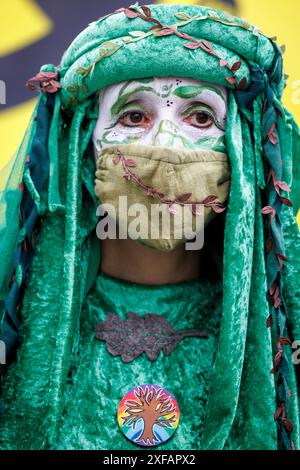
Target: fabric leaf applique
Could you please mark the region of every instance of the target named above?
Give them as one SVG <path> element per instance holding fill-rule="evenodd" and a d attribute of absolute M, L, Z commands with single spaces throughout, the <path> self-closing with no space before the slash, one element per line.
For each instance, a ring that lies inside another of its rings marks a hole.
<path fill-rule="evenodd" d="M 144 352 L 150 361 L 156 360 L 161 350 L 166 357 L 176 348 L 181 340 L 187 337 L 191 337 L 208 338 L 207 332 L 197 329 L 193 329 L 177 330 L 172 327 L 165 318 L 158 314 L 149 313 L 142 316 L 138 315 L 134 312 L 129 312 L 126 320 L 121 319 L 116 313 L 109 313 L 104 321 L 95 325 L 95 335 L 96 339 L 106 341 L 107 351 L 113 356 L 121 356 L 124 363 L 130 363 Z"/>

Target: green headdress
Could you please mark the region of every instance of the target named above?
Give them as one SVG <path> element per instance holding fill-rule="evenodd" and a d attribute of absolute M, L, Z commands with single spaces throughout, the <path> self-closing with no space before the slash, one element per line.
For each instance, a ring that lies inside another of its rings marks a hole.
<path fill-rule="evenodd" d="M 189 77 L 226 86 L 230 92 L 226 134 L 226 143 L 231 165 L 231 187 L 225 222 L 223 264 L 223 311 L 218 350 L 211 379 L 203 438 L 203 449 L 273 448 L 277 447 L 276 420 L 278 424 L 280 447 L 300 449 L 299 409 L 295 367 L 292 361 L 291 341 L 300 339 L 300 239 L 295 217 L 300 203 L 300 134 L 291 114 L 282 106 L 281 99 L 285 85 L 281 52 L 276 43 L 245 21 L 209 8 L 186 5 L 151 5 L 146 7 L 135 4 L 92 22 L 73 42 L 63 56 L 59 66 L 47 65 L 28 83 L 32 88 L 35 79 L 41 85 L 41 93 L 23 140 L 6 173 L 0 204 L 1 219 L 0 246 L 2 257 L 0 272 L 2 319 L 2 338 L 12 354 L 22 332 L 24 341 L 8 373 L 6 398 L 16 414 L 24 413 L 29 424 L 42 423 L 44 447 L 54 447 L 65 400 L 64 392 L 80 332 L 78 325 L 83 301 L 97 274 L 100 242 L 95 235 L 97 202 L 94 192 L 94 163 L 91 138 L 98 115 L 97 91 L 105 86 L 124 80 L 161 76 Z M 39 276 L 43 276 L 43 291 L 34 287 Z M 27 398 L 31 410 L 23 411 L 22 402 Z M 41 412 L 43 400 L 47 402 L 46 412 Z"/>

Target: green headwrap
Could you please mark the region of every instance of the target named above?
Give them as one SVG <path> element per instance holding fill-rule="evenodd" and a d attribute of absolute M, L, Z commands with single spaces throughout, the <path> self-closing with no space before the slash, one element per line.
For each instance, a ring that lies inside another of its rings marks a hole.
<path fill-rule="evenodd" d="M 275 43 L 245 21 L 209 8 L 184 5 L 152 5 L 143 8 L 135 4 L 91 23 L 73 42 L 63 56 L 59 66 L 47 65 L 28 83 L 32 87 L 35 79 L 42 86 L 39 99 L 23 140 L 6 173 L 6 186 L 1 188 L 0 213 L 0 249 L 2 256 L 0 271 L 2 317 L 2 338 L 12 356 L 20 337 L 19 326 L 24 336 L 23 344 L 8 372 L 4 398 L 21 419 L 20 432 L 27 426 L 37 428 L 43 433 L 43 448 L 55 447 L 66 397 L 64 393 L 72 358 L 80 336 L 79 319 L 83 301 L 97 274 L 100 242 L 95 236 L 97 200 L 94 191 L 95 165 L 90 140 L 98 115 L 98 105 L 95 95 L 100 88 L 124 80 L 161 76 L 189 77 L 226 86 L 230 90 L 226 135 L 227 150 L 231 165 L 231 187 L 225 222 L 223 268 L 223 309 L 218 349 L 211 380 L 203 436 L 203 449 L 220 449 L 275 448 L 277 420 L 279 432 L 279 447 L 300 449 L 299 398 L 290 342 L 300 338 L 300 239 L 295 217 L 300 203 L 300 134 L 291 114 L 282 106 L 281 99 L 285 84 L 281 52 Z M 35 290 L 35 281 L 43 276 L 43 290 Z M 36 296 L 36 302 L 27 301 L 30 289 Z M 24 401 L 30 402 L 30 411 L 23 412 Z M 0 431 L 0 440 L 9 441 Z M 291 186 L 291 201 L 287 196 Z"/>

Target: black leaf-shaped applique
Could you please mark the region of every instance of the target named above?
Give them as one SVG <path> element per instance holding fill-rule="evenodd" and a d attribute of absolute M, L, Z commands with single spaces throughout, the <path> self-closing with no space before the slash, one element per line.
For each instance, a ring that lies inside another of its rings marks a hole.
<path fill-rule="evenodd" d="M 149 313 L 142 316 L 138 315 L 134 312 L 129 312 L 126 320 L 122 320 L 119 316 L 114 313 L 109 313 L 104 321 L 96 325 L 95 330 L 95 338 L 106 341 L 107 351 L 113 356 L 121 356 L 123 362 L 127 363 L 132 361 L 145 352 L 148 358 L 152 361 L 156 360 L 161 349 L 166 357 L 174 350 L 182 339 L 188 337 L 208 338 L 207 333 L 198 329 L 194 329 L 176 330 L 169 324 L 165 318 L 158 314 Z"/>

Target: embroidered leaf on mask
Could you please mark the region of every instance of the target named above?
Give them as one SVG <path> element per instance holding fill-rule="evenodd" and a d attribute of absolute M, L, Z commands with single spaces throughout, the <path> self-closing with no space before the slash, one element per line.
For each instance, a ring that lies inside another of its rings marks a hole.
<path fill-rule="evenodd" d="M 217 196 L 213 195 L 211 195 L 207 197 L 201 202 L 204 204 L 205 204 L 215 201 L 217 198 Z"/>
<path fill-rule="evenodd" d="M 105 341 L 107 350 L 112 356 L 121 356 L 122 360 L 127 363 L 132 361 L 145 352 L 147 357 L 152 361 L 156 360 L 161 350 L 166 357 L 178 346 L 179 342 L 185 338 L 189 337 L 208 338 L 207 333 L 198 329 L 175 330 L 164 317 L 158 314 L 149 313 L 142 316 L 138 315 L 134 312 L 129 312 L 126 320 L 122 320 L 119 316 L 114 313 L 109 313 L 104 321 L 96 325 L 95 330 L 95 337 L 99 340 Z"/>
<path fill-rule="evenodd" d="M 192 193 L 185 193 L 179 196 L 175 199 L 175 202 L 187 202 L 188 200 L 192 195 Z"/>
<path fill-rule="evenodd" d="M 226 209 L 226 207 L 222 207 L 216 204 L 217 205 L 212 205 L 211 208 L 215 213 L 221 213 L 225 211 Z"/>
<path fill-rule="evenodd" d="M 134 167 L 136 166 L 135 162 L 131 159 L 127 159 L 126 162 L 127 167 Z"/>

